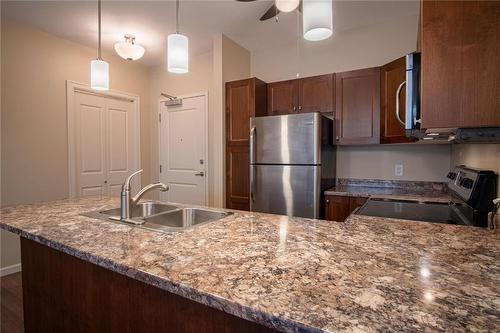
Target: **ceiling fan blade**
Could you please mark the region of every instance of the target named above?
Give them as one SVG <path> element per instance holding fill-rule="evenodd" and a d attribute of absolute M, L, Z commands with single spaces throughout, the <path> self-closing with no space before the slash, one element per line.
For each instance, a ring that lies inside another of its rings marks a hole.
<path fill-rule="evenodd" d="M 264 21 L 274 17 L 280 12 L 275 5 L 276 4 L 273 4 L 260 19 L 260 21 Z"/>
<path fill-rule="evenodd" d="M 235 1 L 242 2 L 249 2 L 258 1 L 256 0 L 237 0 Z"/>

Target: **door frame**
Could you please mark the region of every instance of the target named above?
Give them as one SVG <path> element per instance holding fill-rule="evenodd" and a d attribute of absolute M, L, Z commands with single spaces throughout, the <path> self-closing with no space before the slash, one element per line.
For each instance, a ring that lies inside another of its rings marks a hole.
<path fill-rule="evenodd" d="M 205 169 L 205 206 L 209 206 L 209 175 L 210 171 L 209 146 L 209 122 L 208 118 L 209 114 L 208 110 L 209 106 L 209 96 L 208 91 L 201 91 L 201 92 L 175 96 L 180 99 L 199 97 L 205 97 L 205 125 L 204 123 L 205 131 L 205 163 L 204 161 Z M 158 178 L 161 182 L 161 175 L 159 171 L 159 166 L 161 163 L 161 127 L 159 117 L 161 111 L 162 103 L 164 103 L 169 99 L 165 97 L 158 98 L 158 106 L 156 118 L 157 120 L 157 131 L 158 157 L 158 161 L 159 165 L 155 168 L 157 170 Z"/>
<path fill-rule="evenodd" d="M 75 134 L 75 110 L 74 106 L 75 96 L 77 92 L 110 98 L 125 100 L 133 103 L 136 119 L 137 143 L 135 161 L 135 169 L 141 169 L 141 157 L 140 144 L 141 140 L 140 131 L 140 96 L 116 90 L 111 90 L 103 92 L 91 89 L 88 84 L 83 83 L 70 80 L 66 80 L 66 105 L 67 127 L 67 140 L 68 162 L 68 190 L 69 198 L 73 199 L 77 197 L 76 178 L 75 165 L 76 167 Z M 140 179 L 139 180 L 139 184 L 141 184 Z"/>

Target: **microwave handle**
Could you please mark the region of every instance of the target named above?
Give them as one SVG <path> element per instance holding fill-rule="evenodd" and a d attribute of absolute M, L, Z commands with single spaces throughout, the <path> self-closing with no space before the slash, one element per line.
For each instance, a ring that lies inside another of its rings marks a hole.
<path fill-rule="evenodd" d="M 405 86 L 406 82 L 407 81 L 403 81 L 399 86 L 396 93 L 396 107 L 395 112 L 396 118 L 400 124 L 404 127 L 406 122 L 402 121 L 400 114 L 400 97 L 402 89 Z"/>

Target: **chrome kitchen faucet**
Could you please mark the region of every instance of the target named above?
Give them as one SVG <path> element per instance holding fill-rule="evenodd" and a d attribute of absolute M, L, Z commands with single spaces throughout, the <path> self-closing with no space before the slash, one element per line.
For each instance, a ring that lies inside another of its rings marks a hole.
<path fill-rule="evenodd" d="M 130 176 L 129 175 L 122 186 L 121 194 L 121 198 L 120 221 L 126 221 L 131 219 L 131 213 L 133 208 L 144 195 L 148 192 L 155 189 L 160 189 L 160 191 L 164 192 L 169 190 L 169 187 L 161 182 L 150 184 L 141 189 L 134 197 L 131 197 L 131 187 L 130 183 L 133 177 L 138 174 L 142 173 L 143 169 L 133 172 Z"/>

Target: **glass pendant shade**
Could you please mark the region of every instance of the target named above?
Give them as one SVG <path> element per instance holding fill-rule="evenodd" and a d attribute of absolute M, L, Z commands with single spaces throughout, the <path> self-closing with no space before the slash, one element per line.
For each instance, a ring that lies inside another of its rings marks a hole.
<path fill-rule="evenodd" d="M 96 90 L 100 90 L 104 91 L 109 89 L 109 64 L 104 61 L 99 59 L 91 60 L 91 72 L 90 74 L 91 88 Z"/>
<path fill-rule="evenodd" d="M 303 23 L 304 39 L 311 41 L 319 41 L 330 37 L 333 32 L 333 19 L 332 0 L 303 0 Z"/>
<path fill-rule="evenodd" d="M 279 11 L 284 12 L 290 12 L 294 10 L 299 6 L 300 2 L 300 0 L 276 0 L 275 3 L 275 4 Z"/>
<path fill-rule="evenodd" d="M 142 57 L 145 53 L 145 49 L 141 46 L 134 43 L 135 37 L 130 35 L 125 35 L 125 41 L 117 43 L 114 46 L 115 50 L 119 56 L 127 60 L 136 60 Z"/>
<path fill-rule="evenodd" d="M 167 61 L 168 65 L 168 71 L 174 73 L 182 74 L 188 72 L 188 38 L 181 34 L 176 33 L 168 35 L 168 42 L 167 40 L 168 47 L 167 51 L 168 57 Z"/>

